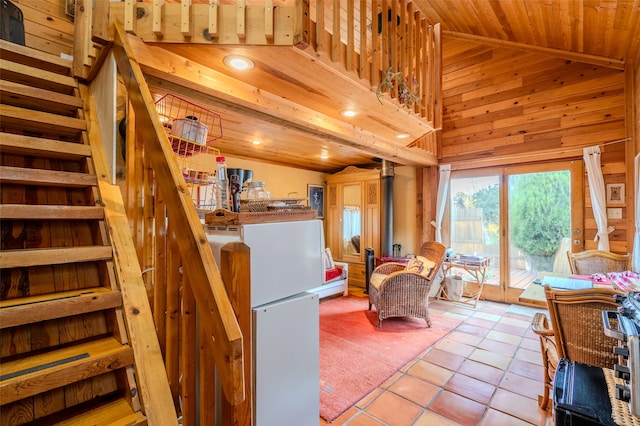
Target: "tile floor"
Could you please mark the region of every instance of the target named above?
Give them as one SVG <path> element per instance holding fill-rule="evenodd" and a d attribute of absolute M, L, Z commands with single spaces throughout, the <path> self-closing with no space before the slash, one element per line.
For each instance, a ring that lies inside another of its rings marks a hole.
<path fill-rule="evenodd" d="M 365 426 L 384 425 L 395 426 L 466 425 L 507 426 L 552 424 L 549 417 L 538 407 L 537 398 L 543 388 L 542 380 L 543 372 L 538 338 L 531 330 L 530 324 L 535 310 L 533 309 L 480 300 L 476 309 L 454 302 L 431 300 L 430 311 L 461 318 L 463 322 L 420 356 L 406 365 L 398 372 L 331 423 L 331 425 Z M 350 293 L 365 296 L 360 288 L 350 288 Z M 326 421 L 320 419 L 319 425 L 328 425 Z"/>

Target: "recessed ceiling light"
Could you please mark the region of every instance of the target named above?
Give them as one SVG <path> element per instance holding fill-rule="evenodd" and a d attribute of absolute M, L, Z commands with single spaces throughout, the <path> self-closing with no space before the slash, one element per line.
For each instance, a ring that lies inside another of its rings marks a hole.
<path fill-rule="evenodd" d="M 250 142 L 253 142 L 251 143 L 255 145 L 259 145 L 263 142 L 262 141 L 258 139 L 254 139 Z"/>
<path fill-rule="evenodd" d="M 250 59 L 246 57 L 239 55 L 232 54 L 227 56 L 223 59 L 224 64 L 228 66 L 237 70 L 250 70 L 254 68 L 254 62 Z"/>
<path fill-rule="evenodd" d="M 358 115 L 358 111 L 351 109 L 344 109 L 346 110 L 341 111 L 341 115 L 345 117 L 354 117 L 354 116 Z"/>
<path fill-rule="evenodd" d="M 407 133 L 400 133 L 395 135 L 395 138 L 401 139 L 405 139 L 411 136 Z"/>
<path fill-rule="evenodd" d="M 320 158 L 324 160 L 329 158 L 329 154 L 327 150 L 326 149 L 322 149 L 321 151 Z"/>

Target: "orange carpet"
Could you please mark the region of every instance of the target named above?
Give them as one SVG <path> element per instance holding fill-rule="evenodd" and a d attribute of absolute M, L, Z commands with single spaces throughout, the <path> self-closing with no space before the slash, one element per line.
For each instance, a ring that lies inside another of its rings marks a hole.
<path fill-rule="evenodd" d="M 392 318 L 384 320 L 381 329 L 377 327 L 375 308 L 368 312 L 368 299 L 354 296 L 346 296 L 320 302 L 320 416 L 329 423 L 372 391 L 407 363 L 415 358 L 459 324 L 460 320 L 431 313 L 432 327 L 427 329 L 425 320 L 414 318 Z"/>

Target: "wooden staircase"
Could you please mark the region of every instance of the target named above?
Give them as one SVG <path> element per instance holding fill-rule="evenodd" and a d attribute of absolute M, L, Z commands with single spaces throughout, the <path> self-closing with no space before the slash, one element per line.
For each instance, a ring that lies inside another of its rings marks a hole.
<path fill-rule="evenodd" d="M 0 425 L 47 424 L 146 424 L 148 420 L 141 408 L 144 394 L 138 387 L 134 365 L 134 352 L 130 344 L 123 312 L 123 300 L 116 281 L 112 248 L 105 223 L 105 212 L 101 201 L 77 81 L 69 75 L 72 62 L 0 40 L 0 216 L 1 234 L 0 267 Z"/>

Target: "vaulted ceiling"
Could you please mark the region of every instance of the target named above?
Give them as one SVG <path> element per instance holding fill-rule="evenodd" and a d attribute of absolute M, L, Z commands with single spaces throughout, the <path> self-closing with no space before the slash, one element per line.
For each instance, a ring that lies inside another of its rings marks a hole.
<path fill-rule="evenodd" d="M 433 157 L 407 155 L 406 146 L 430 131 L 432 127 L 418 116 L 387 100 L 379 101 L 373 91 L 364 89 L 356 75 L 327 65 L 308 53 L 296 48 L 233 46 L 199 46 L 191 44 L 149 44 L 148 62 L 164 60 L 160 71 L 147 67 L 150 85 L 158 98 L 167 93 L 179 94 L 216 111 L 222 116 L 223 137 L 216 142 L 216 148 L 228 155 L 331 173 L 350 165 L 372 165 L 379 158 L 416 166 L 434 164 Z M 406 0 L 431 24 L 439 23 L 443 31 L 443 62 L 447 60 L 447 41 L 457 39 L 497 44 L 507 47 L 536 49 L 542 53 L 571 57 L 576 54 L 603 63 L 609 60 L 618 67 L 640 51 L 640 0 Z M 236 85 L 239 92 L 236 102 L 230 90 L 224 97 L 204 91 L 197 92 L 164 77 L 179 74 L 175 69 L 183 66 L 181 78 L 199 78 L 226 75 L 228 85 Z M 223 68 L 222 57 L 230 53 L 241 53 L 254 59 L 257 68 L 251 72 L 240 73 Z M 343 118 L 339 112 L 350 107 L 360 108 L 360 114 L 353 118 Z M 273 0 L 274 6 L 292 6 L 295 0 Z M 347 1 L 325 0 L 325 5 L 345 5 Z M 264 5 L 264 0 L 245 0 L 246 5 Z M 394 138 L 398 133 L 408 133 L 411 137 L 403 141 Z M 252 145 L 251 140 L 259 138 L 264 142 L 260 145 Z M 235 0 L 221 0 L 219 4 L 236 4 Z M 191 0 L 195 5 L 209 0 Z M 331 22 L 325 22 L 325 29 L 331 30 Z M 180 0 L 167 0 L 166 3 L 180 3 Z M 311 10 L 315 7 L 315 0 L 310 0 Z M 370 7 L 371 1 L 359 3 Z M 322 153 L 328 154 L 328 158 L 320 159 Z"/>

